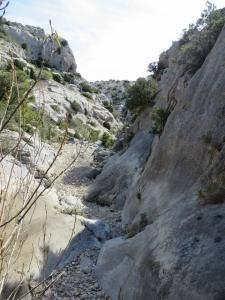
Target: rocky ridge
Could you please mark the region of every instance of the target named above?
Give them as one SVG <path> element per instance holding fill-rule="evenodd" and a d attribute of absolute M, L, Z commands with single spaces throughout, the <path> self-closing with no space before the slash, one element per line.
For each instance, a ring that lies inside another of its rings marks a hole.
<path fill-rule="evenodd" d="M 97 81 L 92 83 L 99 91 L 101 93 L 107 96 L 107 97 L 116 109 L 121 112 L 125 105 L 125 104 L 127 97 L 127 89 L 134 83 L 127 80 L 110 80 L 108 81 Z"/>
<path fill-rule="evenodd" d="M 95 87 L 82 78 L 80 74 L 76 72 L 76 63 L 72 52 L 67 41 L 60 37 L 60 45 L 48 39 L 42 28 L 27 26 L 12 22 L 5 21 L 2 26 L 3 38 L 0 39 L 1 46 L 0 53 L 0 64 L 6 71 L 12 58 L 15 65 L 20 72 L 29 77 L 31 82 L 39 72 L 41 64 L 43 64 L 43 70 L 40 79 L 33 92 L 35 101 L 28 104 L 32 109 L 38 113 L 43 111 L 47 119 L 50 119 L 50 124 L 57 136 L 62 134 L 62 128 L 64 123 L 68 123 L 69 131 L 71 137 L 90 139 L 94 141 L 100 140 L 105 132 L 115 139 L 114 135 L 122 125 L 118 117 L 113 115 L 113 112 L 103 105 L 104 100 L 109 104 L 110 100 L 106 95 L 99 93 Z"/>
<path fill-rule="evenodd" d="M 47 36 L 42 28 L 32 26 L 28 25 L 25 26 L 19 23 L 13 22 L 6 22 L 3 28 L 3 30 L 7 33 L 8 37 L 18 44 L 22 46 L 23 51 L 23 57 L 28 61 L 36 61 L 41 59 L 52 68 L 62 72 L 68 72 L 75 73 L 77 69 L 75 59 L 67 41 L 63 39 L 60 40 L 61 45 L 54 44 L 53 42 L 48 40 Z M 53 52 L 55 53 L 53 56 Z"/>

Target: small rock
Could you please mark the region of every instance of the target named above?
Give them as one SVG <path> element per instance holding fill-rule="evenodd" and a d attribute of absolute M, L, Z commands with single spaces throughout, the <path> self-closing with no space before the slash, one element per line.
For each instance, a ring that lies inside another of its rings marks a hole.
<path fill-rule="evenodd" d="M 93 262 L 87 257 L 82 257 L 81 259 L 80 266 L 80 270 L 84 273 L 86 274 L 91 272 L 91 271 L 93 267 Z"/>
<path fill-rule="evenodd" d="M 94 220 L 83 218 L 82 218 L 81 222 L 87 229 L 93 233 L 96 238 L 100 241 L 104 241 L 109 239 L 113 236 L 112 235 L 109 225 L 104 222 L 103 221 L 98 219 Z"/>

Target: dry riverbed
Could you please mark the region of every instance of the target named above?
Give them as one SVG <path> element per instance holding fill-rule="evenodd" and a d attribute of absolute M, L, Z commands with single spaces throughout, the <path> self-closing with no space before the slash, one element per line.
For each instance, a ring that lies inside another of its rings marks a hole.
<path fill-rule="evenodd" d="M 55 183 L 54 186 L 60 197 L 74 196 L 80 199 L 85 208 L 78 213 L 84 217 L 90 219 L 100 219 L 109 225 L 111 230 L 111 237 L 115 237 L 123 234 L 121 227 L 121 212 L 115 210 L 110 207 L 105 207 L 99 206 L 93 203 L 87 203 L 82 199 L 88 188 L 93 182 L 100 171 L 101 167 L 94 159 L 94 154 L 96 150 L 102 151 L 99 145 L 95 144 L 87 145 L 89 144 L 72 144 L 68 143 L 65 146 L 59 158 L 56 162 L 53 172 L 56 174 L 65 168 L 77 155 L 79 153 L 78 157 L 65 174 L 58 179 Z M 84 249 L 78 255 L 74 256 L 66 266 L 61 270 L 59 270 L 60 277 L 52 286 L 50 280 L 45 284 L 46 288 L 50 283 L 51 287 L 46 292 L 44 298 L 46 300 L 51 300 L 56 299 L 60 300 L 77 299 L 89 300 L 98 299 L 111 299 L 106 295 L 105 295 L 98 283 L 95 274 L 95 267 L 99 252 L 103 244 L 99 242 Z M 68 211 L 65 213 L 73 213 Z"/>

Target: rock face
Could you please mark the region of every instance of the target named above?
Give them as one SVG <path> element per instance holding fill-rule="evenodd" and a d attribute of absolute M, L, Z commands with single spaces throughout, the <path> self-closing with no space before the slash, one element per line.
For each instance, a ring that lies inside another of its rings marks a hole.
<path fill-rule="evenodd" d="M 97 178 L 94 185 L 91 188 L 86 196 L 86 201 L 94 201 L 102 205 L 111 205 L 112 203 L 116 206 L 121 208 L 125 201 L 127 195 L 132 187 L 133 182 L 136 181 L 141 172 L 150 152 L 153 136 L 147 132 L 141 130 L 135 137 L 132 141 L 128 150 L 124 153 L 122 151 L 112 157 L 107 163 L 104 168 L 102 172 Z"/>
<path fill-rule="evenodd" d="M 72 52 L 66 40 L 61 39 L 61 46 L 55 44 L 51 41 L 47 40 L 44 30 L 38 27 L 29 26 L 27 25 L 25 26 L 19 23 L 9 22 L 8 25 L 4 25 L 4 29 L 8 36 L 18 44 L 23 46 L 25 55 L 27 60 L 31 60 L 35 61 L 41 59 L 50 67 L 62 72 L 68 72 L 75 73 L 77 68 L 76 62 Z"/>
<path fill-rule="evenodd" d="M 225 291 L 224 279 L 225 273 L 225 241 L 224 237 L 225 223 L 225 193 L 217 193 L 224 187 L 224 163 L 225 153 L 224 140 L 225 120 L 224 116 L 225 110 L 224 94 L 225 90 L 225 54 L 224 50 L 225 38 L 225 28 L 224 28 L 204 63 L 194 75 L 186 74 L 169 59 L 169 65 L 162 77 L 160 84 L 160 91 L 156 99 L 158 105 L 164 107 L 168 105 L 168 94 L 172 94 L 177 103 L 168 119 L 160 139 L 156 136 L 153 143 L 152 152 L 142 173 L 127 197 L 123 213 L 123 219 L 124 225 L 134 228 L 145 218 L 141 231 L 129 239 L 117 239 L 106 243 L 102 250 L 98 261 L 97 272 L 100 281 L 106 292 L 114 299 L 142 299 L 201 300 L 224 299 Z M 177 47 L 175 44 L 168 54 L 174 53 Z M 114 197 L 110 189 L 107 198 Z M 102 189 L 99 189 L 96 195 L 102 194 Z"/>
<path fill-rule="evenodd" d="M 65 119 L 69 112 L 71 113 L 73 120 L 77 125 L 82 126 L 88 126 L 94 130 L 98 130 L 103 133 L 103 132 L 109 131 L 103 126 L 104 122 L 108 122 L 112 128 L 114 127 L 118 128 L 120 125 L 111 113 L 105 108 L 97 101 L 88 99 L 80 93 L 79 88 L 75 85 L 70 84 L 65 86 L 52 80 L 47 81 L 42 81 L 38 83 L 34 91 L 34 94 L 36 101 L 34 105 L 37 109 L 43 108 L 50 117 L 54 122 L 58 122 Z M 78 107 L 76 112 L 73 107 L 76 105 Z"/>
<path fill-rule="evenodd" d="M 62 72 L 66 72 L 75 73 L 77 69 L 77 66 L 74 58 L 73 53 L 69 46 L 67 41 L 63 39 L 61 43 L 61 47 L 52 43 L 52 41 L 49 41 L 43 45 L 42 54 L 41 56 L 46 63 L 51 67 Z"/>
<path fill-rule="evenodd" d="M 122 112 L 123 109 L 127 98 L 127 89 L 134 83 L 127 80 L 110 80 L 108 81 L 97 81 L 92 84 L 99 90 L 99 92 L 103 94 L 101 95 L 106 95 L 107 97 L 105 100 L 104 97 L 102 103 L 104 100 L 109 101 L 112 103 L 117 111 Z"/>
<path fill-rule="evenodd" d="M 7 21 L 5 21 L 2 30 L 4 34 L 0 40 L 0 67 L 4 69 L 9 69 L 9 63 L 12 58 L 18 71 L 30 80 L 30 84 L 39 76 L 39 80 L 33 91 L 33 99 L 28 103 L 29 109 L 33 110 L 35 114 L 43 114 L 45 118 L 49 120 L 48 124 L 48 138 L 57 140 L 63 133 L 63 129 L 66 122 L 69 126 L 68 131 L 69 136 L 72 142 L 74 142 L 74 138 L 90 140 L 93 142 L 100 140 L 105 132 L 112 140 L 116 139 L 114 135 L 122 125 L 119 119 L 119 115 L 113 114 L 113 106 L 111 110 L 103 105 L 103 101 L 110 102 L 107 96 L 99 93 L 95 87 L 82 78 L 80 74 L 76 72 L 76 63 L 72 52 L 66 40 L 60 38 L 60 46 L 56 41 L 54 42 L 46 36 L 44 30 L 40 28 Z M 39 74 L 41 65 L 43 68 L 41 74 Z M 43 137 L 45 133 L 39 133 Z M 32 127 L 30 123 L 28 126 Z"/>

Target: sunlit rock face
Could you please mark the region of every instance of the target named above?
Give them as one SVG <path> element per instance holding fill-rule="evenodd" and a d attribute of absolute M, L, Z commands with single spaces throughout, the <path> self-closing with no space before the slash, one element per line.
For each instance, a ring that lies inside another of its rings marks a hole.
<path fill-rule="evenodd" d="M 134 185 L 130 185 L 130 192 L 127 196 L 123 212 L 123 224 L 129 229 L 130 239 L 117 239 L 106 243 L 101 252 L 98 260 L 97 273 L 100 281 L 106 292 L 114 299 L 136 299 L 202 300 L 223 299 L 225 294 L 224 278 L 225 274 L 225 242 L 224 235 L 225 225 L 224 218 L 225 212 L 223 187 L 225 150 L 224 143 L 225 121 L 224 115 L 225 109 L 224 97 L 225 93 L 225 27 L 201 67 L 193 74 L 185 73 L 184 69 L 176 67 L 172 60 L 172 55 L 176 54 L 177 49 L 175 44 L 169 51 L 168 65 L 161 78 L 159 92 L 156 98 L 156 105 L 165 108 L 168 104 L 168 94 L 175 98 L 177 103 L 166 123 L 161 137 L 155 136 L 151 154 L 141 173 L 140 177 Z M 210 139 L 203 138 L 210 134 Z M 211 183 L 211 190 L 206 191 Z M 104 189 L 99 187 L 99 194 Z M 112 197 L 110 189 L 108 198 Z M 121 171 L 124 164 L 121 160 Z M 201 194 L 202 189 L 205 193 Z"/>
<path fill-rule="evenodd" d="M 8 25 L 4 25 L 4 29 L 10 38 L 17 43 L 25 48 L 24 50 L 26 59 L 30 60 L 35 61 L 42 59 L 48 66 L 62 72 L 68 72 L 75 73 L 77 68 L 74 56 L 71 50 L 67 41 L 61 38 L 60 44 L 46 39 L 47 37 L 43 29 L 27 25 L 25 26 L 19 23 L 9 22 Z"/>

